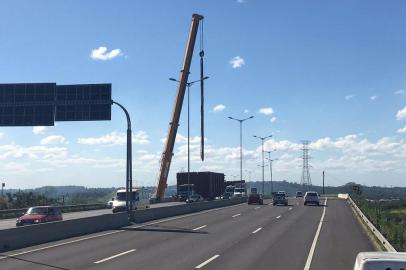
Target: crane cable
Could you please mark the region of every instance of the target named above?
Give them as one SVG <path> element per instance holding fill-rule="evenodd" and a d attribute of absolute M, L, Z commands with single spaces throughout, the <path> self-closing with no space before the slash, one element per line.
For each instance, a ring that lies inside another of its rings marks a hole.
<path fill-rule="evenodd" d="M 200 58 L 200 78 L 201 98 L 201 154 L 201 160 L 204 161 L 204 33 L 203 35 L 204 29 L 204 22 L 203 19 L 201 23 L 200 36 L 200 50 L 199 54 Z"/>

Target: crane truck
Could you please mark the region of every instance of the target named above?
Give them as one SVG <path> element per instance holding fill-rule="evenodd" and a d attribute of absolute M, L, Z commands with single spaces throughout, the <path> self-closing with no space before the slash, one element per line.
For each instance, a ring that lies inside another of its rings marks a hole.
<path fill-rule="evenodd" d="M 181 70 L 177 93 L 173 109 L 171 122 L 169 123 L 169 127 L 167 135 L 167 139 L 165 144 L 160 163 L 160 169 L 158 179 L 158 183 L 155 196 L 158 202 L 164 197 L 165 190 L 167 187 L 167 180 L 170 168 L 176 136 L 184 97 L 188 80 L 189 73 L 194 49 L 196 39 L 198 31 L 199 23 L 204 17 L 197 14 L 193 14 L 189 35 L 188 39 L 182 68 Z M 200 55 L 202 60 L 203 54 L 201 50 Z"/>

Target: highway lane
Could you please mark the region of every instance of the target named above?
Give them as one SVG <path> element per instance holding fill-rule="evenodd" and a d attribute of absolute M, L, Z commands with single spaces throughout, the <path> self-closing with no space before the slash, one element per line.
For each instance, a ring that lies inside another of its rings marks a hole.
<path fill-rule="evenodd" d="M 76 219 L 80 218 L 96 216 L 113 213 L 111 209 L 101 209 L 97 210 L 81 211 L 76 212 L 64 213 L 63 215 L 63 219 L 66 220 Z M 12 218 L 14 219 L 6 219 L 0 220 L 0 230 L 4 229 L 15 228 L 16 226 L 16 218 Z M 184 204 L 181 202 L 165 202 L 167 203 L 151 204 L 150 206 L 151 208 L 162 207 L 166 207 L 180 204 Z"/>
<path fill-rule="evenodd" d="M 286 207 L 265 205 L 260 207 L 243 204 L 149 223 L 142 225 L 131 226 L 105 236 L 47 249 L 18 256 L 14 258 L 0 259 L 0 269 L 10 269 L 59 269 L 97 269 L 159 269 L 192 269 L 196 267 L 203 269 L 270 269 L 303 269 L 323 211 L 323 207 L 303 206 L 301 200 L 290 199 L 293 205 Z M 331 219 L 336 211 L 341 211 L 344 218 L 355 221 L 350 225 L 358 229 L 354 230 L 357 235 L 363 233 L 359 226 L 354 219 L 350 210 L 342 207 L 345 201 L 329 200 L 325 220 Z M 321 253 L 317 243 L 313 262 L 316 267 L 318 260 L 325 262 L 332 261 L 336 254 L 331 252 Z M 320 243 L 329 238 L 327 231 L 322 229 L 319 238 Z M 341 234 L 345 234 L 347 230 L 336 230 Z M 331 269 L 331 267 L 315 268 L 310 269 Z M 345 244 L 337 249 L 347 249 Z M 353 252 L 362 251 L 355 248 Z M 335 223 L 331 223 L 335 231 Z M 19 253 L 15 251 L 11 254 Z M 333 214 L 329 215 L 330 210 Z"/>
<path fill-rule="evenodd" d="M 361 251 L 376 251 L 375 247 L 362 227 L 354 217 L 351 208 L 348 203 L 340 200 L 329 200 L 329 206 L 324 220 L 311 269 L 327 269 L 332 270 L 351 269 L 353 268 L 356 256 Z M 322 260 L 328 256 L 329 260 Z"/>

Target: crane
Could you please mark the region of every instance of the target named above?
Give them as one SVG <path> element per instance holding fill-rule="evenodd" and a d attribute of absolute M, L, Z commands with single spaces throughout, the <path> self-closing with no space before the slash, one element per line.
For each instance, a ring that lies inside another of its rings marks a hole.
<path fill-rule="evenodd" d="M 188 39 L 182 68 L 181 70 L 177 93 L 173 109 L 171 122 L 169 123 L 169 127 L 163 153 L 161 158 L 157 189 L 156 190 L 156 198 L 159 202 L 164 196 L 165 190 L 167 186 L 167 180 L 172 158 L 175 141 L 183 102 L 187 83 L 192 59 L 196 39 L 199 25 L 199 22 L 205 18 L 201 15 L 193 14 L 189 35 Z M 201 59 L 203 54 L 201 52 Z"/>

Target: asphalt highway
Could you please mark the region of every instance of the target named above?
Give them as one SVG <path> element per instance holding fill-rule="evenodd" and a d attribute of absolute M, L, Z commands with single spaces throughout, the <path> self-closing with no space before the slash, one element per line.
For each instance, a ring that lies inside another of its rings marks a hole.
<path fill-rule="evenodd" d="M 63 214 L 63 218 L 64 220 L 68 220 L 82 218 L 96 216 L 113 213 L 111 209 L 103 209 L 99 210 L 80 211 L 76 212 L 66 213 Z M 16 218 L 11 218 L 13 219 L 4 219 L 0 220 L 0 230 L 12 228 L 16 227 Z M 180 202 L 168 202 L 166 203 L 151 204 L 150 206 L 151 208 L 162 207 L 172 206 L 174 205 L 183 204 Z"/>
<path fill-rule="evenodd" d="M 337 199 L 328 199 L 325 207 L 323 197 L 321 206 L 304 206 L 301 199 L 289 199 L 290 206 L 269 206 L 270 200 L 265 200 L 266 204 L 260 206 L 243 204 L 227 207 L 135 225 L 117 230 L 79 237 L 0 254 L 0 269 L 169 269 L 320 269 L 339 270 L 352 269 L 357 253 L 361 251 L 373 251 L 374 247 L 353 214 L 346 201 Z"/>

